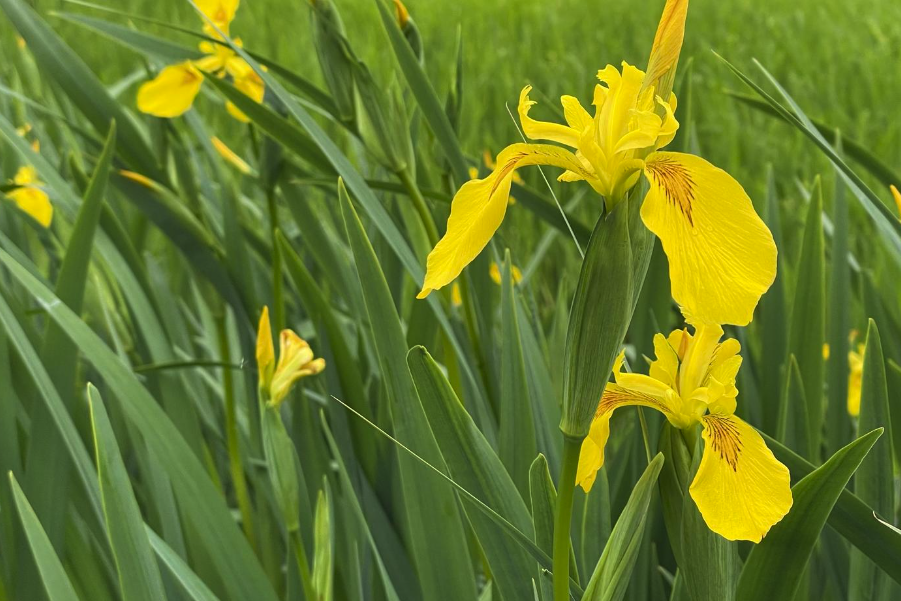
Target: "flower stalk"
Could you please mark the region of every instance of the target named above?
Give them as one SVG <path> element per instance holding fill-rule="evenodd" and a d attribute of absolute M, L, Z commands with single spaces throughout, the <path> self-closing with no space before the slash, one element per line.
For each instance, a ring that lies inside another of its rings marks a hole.
<path fill-rule="evenodd" d="M 564 435 L 563 452 L 561 468 L 559 479 L 554 531 L 552 564 L 553 570 L 553 579 L 554 601 L 567 601 L 569 597 L 570 528 L 571 524 L 576 473 L 578 468 L 580 451 L 582 444 L 582 439 Z"/>

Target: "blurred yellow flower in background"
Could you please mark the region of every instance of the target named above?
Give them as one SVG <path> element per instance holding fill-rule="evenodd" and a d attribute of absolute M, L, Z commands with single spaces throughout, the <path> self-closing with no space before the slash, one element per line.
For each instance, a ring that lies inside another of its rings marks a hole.
<path fill-rule="evenodd" d="M 17 187 L 6 193 L 6 197 L 16 203 L 19 208 L 33 218 L 45 228 L 50 226 L 53 214 L 53 207 L 46 192 L 42 189 L 43 183 L 38 178 L 36 170 L 33 166 L 21 166 L 14 177 L 13 182 Z"/>
<path fill-rule="evenodd" d="M 190 109 L 201 87 L 206 74 L 221 78 L 229 76 L 236 88 L 257 102 L 262 102 L 265 91 L 264 83 L 248 64 L 225 44 L 203 41 L 198 46 L 204 55 L 201 59 L 189 60 L 163 68 L 154 79 L 143 84 L 138 91 L 137 106 L 140 111 L 157 117 L 168 118 L 180 116 Z M 239 0 L 204 0 L 197 3 L 202 12 L 220 29 L 227 35 L 239 4 Z M 232 116 L 244 122 L 249 121 L 245 114 L 228 101 L 226 108 Z M 204 33 L 220 42 L 224 40 L 213 27 L 205 22 Z M 233 41 L 240 46 L 241 42 L 238 37 Z"/>

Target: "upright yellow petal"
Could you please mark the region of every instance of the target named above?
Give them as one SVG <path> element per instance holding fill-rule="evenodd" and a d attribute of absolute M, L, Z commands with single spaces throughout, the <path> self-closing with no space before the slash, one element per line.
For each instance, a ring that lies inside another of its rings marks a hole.
<path fill-rule="evenodd" d="M 776 459 L 756 430 L 733 415 L 711 414 L 702 417 L 704 450 L 696 477 L 690 486 L 690 493 L 709 528 L 729 540 L 745 540 L 760 542 L 770 528 L 784 517 L 792 506 L 792 497 L 789 470 Z"/>
<path fill-rule="evenodd" d="M 140 111 L 157 117 L 168 118 L 176 117 L 181 115 L 191 108 L 193 102 L 199 91 L 203 81 L 203 74 L 189 60 L 183 63 L 166 67 L 152 80 L 143 84 L 138 91 L 137 100 L 137 106 Z"/>
<path fill-rule="evenodd" d="M 271 381 L 275 366 L 275 354 L 268 309 L 268 306 L 264 306 L 259 320 L 256 347 L 256 361 L 259 372 L 259 379 L 262 386 L 267 387 Z"/>
<path fill-rule="evenodd" d="M 45 228 L 50 226 L 53 214 L 53 208 L 48 196 L 42 189 L 31 184 L 28 184 L 10 191 L 5 195 L 16 204 L 19 208 L 34 219 Z"/>
<path fill-rule="evenodd" d="M 585 169 L 573 153 L 555 146 L 535 144 L 513 144 L 505 149 L 498 155 L 496 168 L 487 178 L 467 181 L 459 190 L 453 200 L 445 234 L 428 256 L 426 274 L 422 289 L 417 298 L 425 298 L 433 290 L 439 289 L 453 281 L 461 272 L 482 250 L 500 226 L 506 212 L 513 174 L 517 168 L 532 165 L 549 165 L 585 174 Z"/>
<path fill-rule="evenodd" d="M 685 0 L 667 0 L 663 13 L 660 20 L 653 44 L 648 64 L 647 73 L 644 83 L 644 87 L 657 86 L 664 80 L 663 87 L 671 88 L 673 75 L 677 64 L 683 43 L 685 24 L 689 1 Z M 664 99 L 671 89 L 664 89 Z M 658 88 L 658 94 L 662 93 Z"/>
<path fill-rule="evenodd" d="M 669 260 L 673 296 L 695 323 L 747 325 L 761 296 L 775 279 L 777 250 L 770 231 L 756 213 L 750 199 L 739 183 L 725 172 L 696 156 L 681 153 L 657 152 L 648 156 L 644 171 L 651 186 L 641 209 L 641 216 L 647 227 L 659 237 Z"/>
<path fill-rule="evenodd" d="M 570 127 L 555 123 L 538 121 L 528 116 L 531 107 L 538 103 L 531 100 L 528 95 L 533 86 L 527 85 L 521 91 L 518 107 L 518 111 L 524 134 L 529 138 L 535 140 L 547 140 L 557 142 L 574 148 L 578 146 L 580 132 Z"/>
<path fill-rule="evenodd" d="M 212 21 L 220 29 L 228 35 L 230 24 L 234 18 L 239 5 L 239 0 L 195 0 L 198 7 L 204 15 Z M 214 37 L 218 37 L 214 29 L 207 32 Z M 205 30 L 208 26 L 205 23 Z"/>

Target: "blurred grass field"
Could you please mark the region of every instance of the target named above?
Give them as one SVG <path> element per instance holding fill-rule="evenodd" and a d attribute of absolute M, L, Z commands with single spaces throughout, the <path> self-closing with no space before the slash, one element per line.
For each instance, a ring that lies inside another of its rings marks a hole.
<path fill-rule="evenodd" d="M 437 147 L 443 110 L 428 112 L 373 0 L 335 0 L 353 49 L 383 87 L 400 82 L 407 119 L 392 123 L 394 139 L 409 140 L 416 169 L 397 168 L 377 152 L 386 141 L 363 130 L 360 71 L 348 76 L 359 100 L 344 123 L 330 112 L 308 0 L 242 0 L 230 32 L 244 46 L 320 86 L 327 103 L 281 72 L 268 70 L 274 81 L 289 82 L 282 93 L 269 81 L 247 124 L 223 109 L 234 76 L 204 82 L 193 108 L 170 119 L 142 114 L 137 108 L 137 89 L 174 62 L 163 44 L 145 54 L 64 19 L 60 13 L 90 16 L 194 48 L 198 38 L 79 2 L 0 0 L 0 167 L 4 194 L 29 160 L 52 198 L 55 221 L 42 229 L 10 202 L 0 207 L 0 387 L 4 377 L 15 394 L 0 399 L 0 466 L 20 484 L 0 486 L 0 601 L 43 601 L 47 585 L 69 576 L 76 596 L 47 594 L 48 601 L 160 601 L 161 595 L 129 596 L 163 582 L 171 600 L 444 601 L 442 585 L 471 593 L 459 599 L 519 601 L 532 578 L 548 601 L 548 554 L 556 494 L 551 479 L 562 469 L 559 422 L 568 336 L 579 325 L 569 312 L 585 266 L 553 203 L 553 192 L 579 227 L 584 243 L 612 211 L 589 186 L 554 182 L 557 170 L 525 169 L 499 233 L 455 282 L 426 301 L 413 300 L 450 203 L 468 168 L 521 138 L 514 118 L 521 88 L 539 103 L 530 116 L 560 122 L 562 93 L 576 96 L 589 108 L 595 77 L 606 64 L 645 67 L 664 0 L 407 0 L 423 43 L 424 70 L 444 104 L 455 76 L 458 42 L 462 43 L 463 104 L 447 154 Z M 901 3 L 898 0 L 692 0 L 675 88 L 680 129 L 669 150 L 696 153 L 735 177 L 773 233 L 780 255 L 775 281 L 746 328 L 728 321 L 725 335 L 740 340 L 742 365 L 736 414 L 775 439 L 769 443 L 793 481 L 827 461 L 846 461 L 844 479 L 822 468 L 812 473 L 823 489 L 807 515 L 786 514 L 790 540 L 803 540 L 804 551 L 731 542 L 710 532 L 685 495 L 667 497 L 659 460 L 652 460 L 661 432 L 676 432 L 660 414 L 618 411 L 608 457 L 593 493 L 577 492 L 572 547 L 584 588 L 593 573 L 618 592 L 584 599 L 731 601 L 755 549 L 782 558 L 798 596 L 781 591 L 772 601 L 883 601 L 901 593 L 898 466 L 901 465 L 901 228 L 884 171 L 901 172 Z M 847 161 L 878 199 L 842 182 L 832 159 L 796 127 L 731 97 L 730 92 L 754 96 L 718 54 L 756 81 L 765 82 L 755 58 L 792 96 L 806 114 L 888 167 L 881 172 L 858 157 Z M 627 346 L 630 370 L 647 372 L 642 356 L 654 354 L 653 334 L 688 327 L 671 293 L 669 264 L 658 243 L 622 345 Z M 324 360 L 271 411 L 255 341 L 261 311 L 273 312 L 274 331 L 290 327 Z M 499 509 L 507 529 L 336 402 L 339 397 Z M 110 8 L 200 32 L 199 13 L 184 0 L 96 0 Z M 707 569 L 703 556 L 679 557 L 666 502 L 678 497 L 678 519 L 731 564 Z M 850 377 L 860 379 L 865 358 L 856 344 L 872 335 L 864 410 L 859 417 L 846 411 Z M 100 78 L 101 87 L 66 78 L 78 56 Z M 298 480 L 284 509 L 279 468 Z M 46 56 L 55 35 L 72 48 L 72 56 Z M 283 434 L 281 465 L 272 460 L 269 435 Z M 51 579 L 44 573 L 56 552 L 65 571 Z M 82 279 L 60 277 L 65 260 L 80 267 Z M 30 32 L 28 46 L 19 46 L 13 21 Z M 526 277 L 498 264 L 507 251 Z M 42 553 L 34 549 L 35 531 L 51 537 Z M 218 136 L 245 164 L 214 148 Z M 47 491 L 71 493 L 72 502 L 57 504 Z M 317 593 L 301 592 L 312 566 Z M 685 587 L 708 586 L 708 596 L 692 598 Z M 447 541 L 426 540 L 421 532 L 445 532 Z M 75 219 L 85 205 L 95 209 L 94 219 Z M 33 4 L 52 32 L 24 6 Z"/>

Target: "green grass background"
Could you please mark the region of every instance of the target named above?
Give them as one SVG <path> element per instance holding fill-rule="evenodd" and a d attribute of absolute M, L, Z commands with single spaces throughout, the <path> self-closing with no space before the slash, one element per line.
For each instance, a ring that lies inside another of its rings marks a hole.
<path fill-rule="evenodd" d="M 706 157 L 734 173 L 751 189 L 763 181 L 759 176 L 769 162 L 786 178 L 827 168 L 825 162 L 788 128 L 737 104 L 722 93 L 724 89 L 745 90 L 711 51 L 715 51 L 746 70 L 755 57 L 784 84 L 809 115 L 820 118 L 861 142 L 890 165 L 901 166 L 901 26 L 901 4 L 895 0 L 850 1 L 840 0 L 692 0 L 681 67 L 693 62 L 692 90 L 700 144 Z M 495 152 L 518 137 L 504 103 L 514 109 L 521 87 L 528 83 L 535 87 L 534 99 L 554 102 L 562 94 L 573 94 L 588 104 L 597 69 L 623 60 L 644 67 L 663 2 L 647 0 L 493 0 L 408 0 L 408 8 L 423 34 L 428 71 L 439 88 L 447 89 L 456 48 L 457 28 L 463 38 L 465 85 L 461 138 L 465 149 L 475 154 L 485 147 Z M 243 0 L 232 28 L 248 47 L 270 56 L 321 82 L 311 38 L 308 6 L 304 0 Z M 392 65 L 380 59 L 390 53 L 372 3 L 366 0 L 336 0 L 354 48 L 385 81 Z M 139 66 L 138 57 L 107 41 L 71 26 L 61 27 L 66 38 L 108 84 Z M 199 28 L 199 22 L 188 3 L 177 0 L 127 0 L 114 4 L 116 8 Z M 63 2 L 40 2 L 41 7 L 83 11 Z M 553 115 L 540 107 L 535 114 Z M 676 92 L 685 95 L 684 81 Z"/>

